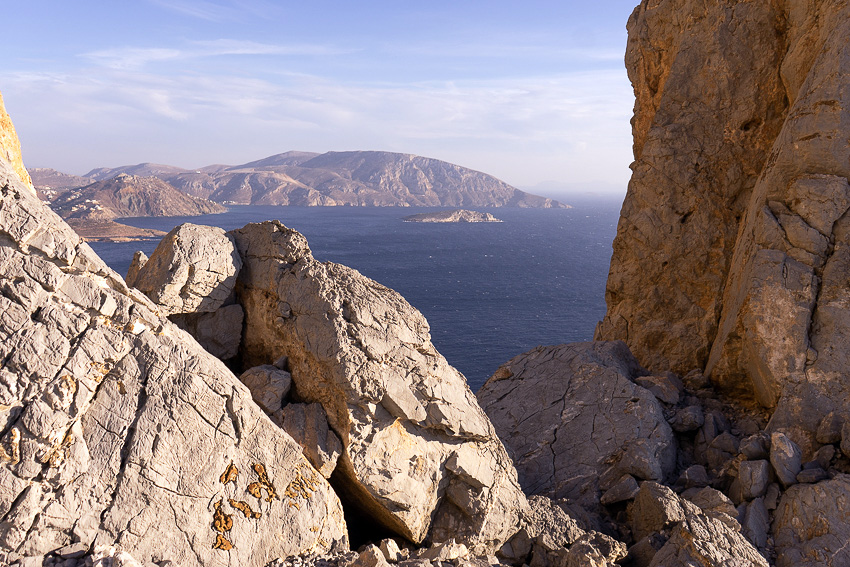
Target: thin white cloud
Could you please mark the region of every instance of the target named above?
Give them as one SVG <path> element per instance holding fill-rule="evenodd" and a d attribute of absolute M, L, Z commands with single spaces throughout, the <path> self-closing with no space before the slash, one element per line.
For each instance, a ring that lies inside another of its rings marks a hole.
<path fill-rule="evenodd" d="M 232 8 L 211 2 L 200 0 L 148 0 L 152 3 L 168 10 L 187 16 L 208 21 L 217 22 L 226 21 L 233 13 Z"/>
<path fill-rule="evenodd" d="M 237 76 L 180 75 L 164 76 L 112 67 L 98 74 L 38 75 L 28 74 L 0 77 L 8 92 L 27 99 L 27 109 L 14 115 L 19 130 L 53 131 L 57 144 L 65 138 L 75 143 L 54 158 L 32 156 L 38 165 L 64 168 L 58 160 L 72 159 L 81 163 L 65 170 L 76 172 L 96 166 L 155 161 L 193 168 L 213 162 L 237 163 L 292 149 L 319 151 L 347 149 L 381 149 L 414 153 L 442 159 L 491 173 L 517 185 L 529 185 L 545 179 L 575 180 L 577 176 L 612 177 L 624 182 L 630 157 L 629 121 L 633 98 L 623 71 L 600 71 L 536 77 L 515 77 L 476 81 L 352 84 L 306 75 L 260 79 Z M 611 167 L 620 162 L 622 171 Z"/>

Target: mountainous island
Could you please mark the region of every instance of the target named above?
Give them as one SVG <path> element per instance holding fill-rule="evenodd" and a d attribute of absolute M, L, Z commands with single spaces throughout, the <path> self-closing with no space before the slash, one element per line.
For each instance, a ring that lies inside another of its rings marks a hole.
<path fill-rule="evenodd" d="M 189 195 L 228 205 L 373 206 L 515 207 L 562 208 L 567 206 L 554 200 L 527 193 L 489 175 L 442 161 L 408 154 L 373 151 L 331 152 L 323 154 L 291 151 L 237 166 L 213 165 L 191 170 L 165 165 L 146 163 L 115 168 L 98 168 L 87 173 L 84 178 L 96 181 L 106 180 L 121 174 L 156 177 Z M 35 179 L 49 181 L 61 175 L 49 176 L 47 170 L 39 169 Z"/>
<path fill-rule="evenodd" d="M 430 566 L 841 567 L 850 564 L 850 177 L 849 5 L 844 2 L 642 1 L 628 21 L 627 68 L 636 93 L 633 174 L 619 222 L 606 293 L 608 310 L 594 341 L 537 347 L 502 364 L 476 395 L 434 347 L 426 319 L 399 294 L 345 266 L 315 260 L 304 236 L 274 220 L 233 230 L 185 224 L 167 234 L 149 258 L 137 253 L 125 283 L 36 193 L 23 167 L 19 143 L 4 108 L 0 110 L 0 565 L 33 566 L 425 567 Z"/>
<path fill-rule="evenodd" d="M 457 223 L 462 222 L 467 223 L 490 222 L 504 222 L 489 213 L 459 209 L 454 210 L 440 211 L 429 213 L 422 213 L 406 216 L 401 219 L 407 222 L 436 223 Z"/>
<path fill-rule="evenodd" d="M 78 188 L 65 191 L 52 201 L 51 207 L 82 236 L 90 240 L 162 237 L 164 232 L 147 229 L 141 229 L 114 222 L 114 218 L 129 217 L 175 216 L 193 216 L 226 212 L 227 208 L 217 203 L 183 194 L 165 182 L 154 177 L 141 177 L 133 175 L 121 174 L 114 177 Z"/>

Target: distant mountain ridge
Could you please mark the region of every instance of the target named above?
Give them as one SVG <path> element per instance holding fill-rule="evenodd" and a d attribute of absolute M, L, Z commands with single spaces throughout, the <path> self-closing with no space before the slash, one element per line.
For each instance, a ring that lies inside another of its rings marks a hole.
<path fill-rule="evenodd" d="M 564 208 L 568 206 L 551 199 L 524 192 L 490 175 L 438 160 L 409 154 L 374 151 L 328 152 L 324 154 L 291 151 L 235 166 L 213 165 L 191 170 L 173 166 L 149 163 L 92 170 L 84 176 L 97 180 L 104 180 L 123 174 L 157 177 L 189 195 L 226 204 L 321 206 L 413 206 L 492 207 L 508 206 L 542 208 Z"/>

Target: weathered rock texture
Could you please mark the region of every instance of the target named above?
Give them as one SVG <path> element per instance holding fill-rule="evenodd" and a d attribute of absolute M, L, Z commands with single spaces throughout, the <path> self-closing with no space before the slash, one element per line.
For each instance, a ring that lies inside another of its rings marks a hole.
<path fill-rule="evenodd" d="M 850 146 L 847 142 L 850 116 L 850 93 L 846 87 L 850 61 L 850 6 L 840 0 L 814 3 L 791 0 L 771 3 L 670 0 L 641 3 L 630 19 L 627 64 L 637 98 L 633 127 L 635 156 L 634 171 L 618 229 L 606 295 L 608 311 L 596 334 L 600 338 L 625 340 L 641 362 L 651 368 L 682 372 L 702 368 L 727 393 L 776 409 L 771 427 L 786 431 L 809 456 L 817 446 L 813 437 L 820 417 L 843 406 L 850 393 L 847 377 L 850 316 L 847 287 L 850 192 Z"/>
<path fill-rule="evenodd" d="M 149 258 L 139 267 L 131 266 L 128 276 L 135 275 L 128 283 L 144 293 L 159 306 L 167 315 L 191 313 L 211 313 L 222 307 L 232 294 L 242 262 L 232 238 L 219 227 L 195 225 L 186 223 L 177 227 L 167 234 Z"/>
<path fill-rule="evenodd" d="M 78 541 L 86 547 L 117 544 L 144 564 L 168 560 L 180 565 L 264 565 L 276 557 L 311 550 L 327 552 L 336 543 L 345 545 L 347 534 L 341 504 L 331 488 L 302 455 L 301 448 L 253 403 L 249 392 L 227 368 L 166 319 L 156 314 L 156 306 L 111 271 L 72 230 L 21 184 L 13 170 L 0 159 L 0 433 L 0 551 L 36 557 Z"/>
<path fill-rule="evenodd" d="M 498 369 L 476 395 L 500 437 L 513 454 L 523 489 L 530 494 L 543 494 L 556 498 L 567 498 L 590 508 L 597 507 L 600 497 L 600 478 L 612 478 L 614 484 L 626 474 L 642 479 L 664 480 L 674 469 L 676 454 L 672 431 L 665 419 L 661 405 L 649 391 L 633 382 L 634 378 L 645 373 L 622 341 L 575 343 L 550 347 L 540 347 L 516 357 Z"/>
<path fill-rule="evenodd" d="M 776 513 L 773 529 L 777 548 L 777 567 L 812 567 L 817 566 L 834 567 L 850 564 L 850 494 L 850 475 L 839 475 L 835 479 L 815 484 L 798 485 L 790 488 L 783 496 Z"/>
<path fill-rule="evenodd" d="M 268 364 L 286 355 L 293 382 L 292 400 L 322 404 L 331 429 L 339 436 L 344 449 L 331 479 L 352 507 L 365 511 L 375 522 L 417 543 L 428 536 L 437 543 L 456 538 L 475 549 L 492 551 L 516 531 L 520 513 L 526 505 L 512 462 L 462 376 L 432 346 L 426 320 L 398 294 L 344 266 L 315 261 L 303 236 L 275 222 L 248 225 L 232 233 L 244 262 L 236 292 L 247 318 L 241 352 L 244 367 Z"/>
<path fill-rule="evenodd" d="M 22 183 L 22 185 L 34 194 L 36 193 L 29 174 L 24 166 L 21 151 L 20 143 L 14 127 L 3 102 L 2 95 L 0 95 L 0 161 L 5 161 L 17 175 L 18 180 Z"/>

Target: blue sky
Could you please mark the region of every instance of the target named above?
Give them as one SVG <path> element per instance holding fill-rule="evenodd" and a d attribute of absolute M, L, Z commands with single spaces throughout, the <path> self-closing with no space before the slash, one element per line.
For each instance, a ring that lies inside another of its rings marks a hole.
<path fill-rule="evenodd" d="M 545 192 L 558 193 L 557 187 L 624 193 L 631 159 L 630 120 L 633 98 L 623 64 L 626 20 L 638 0 L 578 1 L 503 1 L 359 2 L 236 0 L 53 1 L 29 0 L 4 9 L 0 88 L 21 140 L 26 164 L 80 174 L 94 167 L 156 162 L 191 168 L 215 163 L 238 164 L 289 150 L 317 151 L 382 150 L 420 154 L 484 171 L 522 188 L 550 182 Z"/>

